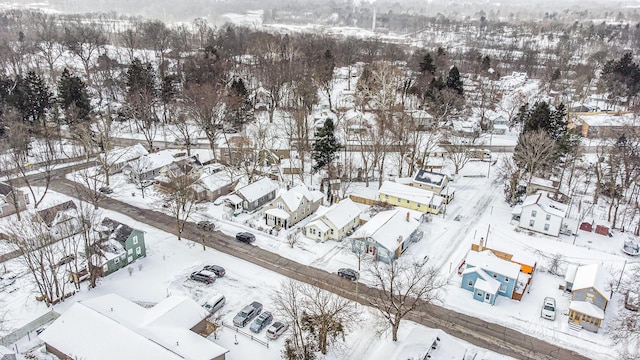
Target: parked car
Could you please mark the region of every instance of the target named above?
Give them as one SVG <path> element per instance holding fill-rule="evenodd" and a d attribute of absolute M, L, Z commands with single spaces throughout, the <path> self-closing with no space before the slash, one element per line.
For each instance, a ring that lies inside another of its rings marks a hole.
<path fill-rule="evenodd" d="M 113 192 L 113 190 L 109 187 L 108 186 L 104 186 L 99 188 L 99 192 L 107 194 L 112 194 Z"/>
<path fill-rule="evenodd" d="M 257 302 L 252 302 L 251 304 L 244 307 L 241 311 L 237 313 L 233 320 L 233 324 L 238 327 L 244 327 L 248 323 L 254 318 L 261 313 L 263 307 L 261 303 Z"/>
<path fill-rule="evenodd" d="M 545 319 L 551 320 L 555 320 L 556 314 L 555 310 L 556 308 L 556 302 L 554 298 L 550 297 L 545 297 L 541 311 L 541 317 Z"/>
<path fill-rule="evenodd" d="M 356 271 L 352 269 L 346 268 L 342 268 L 337 271 L 338 275 L 349 280 L 353 281 L 357 281 L 359 277 L 359 273 Z"/>
<path fill-rule="evenodd" d="M 203 270 L 199 271 L 193 272 L 190 276 L 191 279 L 195 281 L 202 282 L 208 284 L 210 284 L 214 282 L 216 277 L 215 274 L 209 271 L 205 270 Z"/>
<path fill-rule="evenodd" d="M 203 306 L 210 314 L 212 314 L 219 310 L 225 305 L 226 301 L 226 299 L 224 295 L 219 294 L 215 294 L 208 299 Z"/>
<path fill-rule="evenodd" d="M 270 340 L 275 340 L 281 336 L 288 328 L 288 324 L 287 324 L 280 322 L 275 322 L 267 329 L 266 334 L 267 338 L 272 339 Z"/>
<path fill-rule="evenodd" d="M 197 227 L 203 230 L 208 231 L 212 231 L 215 229 L 215 225 L 214 223 L 210 221 L 204 220 L 205 221 L 200 221 L 197 223 Z"/>
<path fill-rule="evenodd" d="M 261 313 L 250 326 L 250 330 L 255 333 L 259 333 L 260 332 L 268 325 L 273 321 L 273 316 L 270 312 L 266 311 L 262 313 Z"/>
<path fill-rule="evenodd" d="M 253 243 L 255 240 L 255 235 L 251 233 L 247 232 L 241 232 L 236 234 L 236 239 L 243 242 L 248 243 Z"/>
<path fill-rule="evenodd" d="M 226 273 L 225 269 L 222 267 L 218 265 L 208 265 L 203 267 L 204 270 L 209 271 L 216 275 L 218 277 L 223 277 Z"/>

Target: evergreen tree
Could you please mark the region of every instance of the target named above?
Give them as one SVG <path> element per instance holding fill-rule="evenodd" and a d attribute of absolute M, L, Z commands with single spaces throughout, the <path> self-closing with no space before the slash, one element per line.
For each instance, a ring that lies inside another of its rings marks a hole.
<path fill-rule="evenodd" d="M 455 91 L 460 95 L 463 95 L 464 90 L 463 88 L 463 84 L 459 71 L 455 65 L 450 69 L 446 82 L 446 86 L 451 89 Z"/>
<path fill-rule="evenodd" d="M 420 73 L 424 74 L 429 73 L 433 75 L 434 73 L 435 75 L 436 67 L 434 61 L 430 53 L 426 53 L 423 57 L 419 64 L 419 69 Z"/>
<path fill-rule="evenodd" d="M 242 79 L 238 77 L 239 78 L 234 78 L 231 84 L 226 102 L 229 110 L 227 114 L 227 121 L 231 122 L 234 127 L 240 127 L 248 121 L 251 115 L 252 107 L 248 91 Z"/>
<path fill-rule="evenodd" d="M 65 119 L 68 124 L 74 123 L 74 116 L 79 120 L 85 120 L 88 118 L 91 108 L 86 86 L 80 77 L 73 75 L 65 67 L 58 82 L 58 101 L 65 112 Z"/>
<path fill-rule="evenodd" d="M 315 135 L 312 154 L 312 157 L 314 161 L 313 170 L 314 173 L 331 164 L 336 159 L 338 150 L 341 148 L 341 144 L 337 140 L 334 133 L 334 122 L 329 118 L 325 120 L 323 127 L 319 128 L 315 131 Z"/>
<path fill-rule="evenodd" d="M 491 64 L 490 57 L 487 55 L 482 58 L 482 69 L 483 71 L 487 71 L 491 68 Z"/>
<path fill-rule="evenodd" d="M 155 95 L 157 91 L 156 86 L 156 75 L 155 71 L 150 63 L 144 64 L 141 63 L 140 59 L 135 58 L 129 66 L 126 76 L 126 84 L 129 96 L 142 94 Z"/>
<path fill-rule="evenodd" d="M 22 116 L 23 120 L 35 126 L 41 121 L 44 123 L 44 116 L 54 103 L 54 98 L 52 93 L 42 78 L 33 71 L 29 71 L 26 78 L 16 77 L 15 86 L 7 99 L 9 104 L 16 108 Z"/>

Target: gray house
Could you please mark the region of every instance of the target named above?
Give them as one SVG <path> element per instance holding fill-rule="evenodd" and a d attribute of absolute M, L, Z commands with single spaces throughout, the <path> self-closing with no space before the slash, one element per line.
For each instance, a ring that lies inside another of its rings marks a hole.
<path fill-rule="evenodd" d="M 29 202 L 29 196 L 19 189 L 15 188 L 8 184 L 0 182 L 0 217 L 4 217 L 26 210 L 26 206 Z"/>
<path fill-rule="evenodd" d="M 242 207 L 246 212 L 251 212 L 259 208 L 275 198 L 276 193 L 279 188 L 278 184 L 272 180 L 267 178 L 264 178 L 236 190 L 236 194 L 242 199 Z"/>
<path fill-rule="evenodd" d="M 571 289 L 572 295 L 569 307 L 569 322 L 570 326 L 577 326 L 593 332 L 598 332 L 604 318 L 606 308 L 610 299 L 608 287 L 608 280 L 609 276 L 603 269 L 600 264 L 592 264 L 578 267 L 573 278 L 565 278 L 567 284 L 571 284 Z M 566 273 L 570 274 L 573 269 L 569 269 Z"/>

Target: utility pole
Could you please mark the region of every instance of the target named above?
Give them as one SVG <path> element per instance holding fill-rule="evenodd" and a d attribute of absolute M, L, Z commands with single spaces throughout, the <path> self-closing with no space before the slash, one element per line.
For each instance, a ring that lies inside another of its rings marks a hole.
<path fill-rule="evenodd" d="M 625 260 L 622 270 L 620 275 L 619 280 L 616 287 L 616 292 L 618 292 L 620 284 L 622 280 L 623 274 L 626 266 L 627 260 Z"/>
<path fill-rule="evenodd" d="M 490 223 L 488 226 L 487 233 L 485 239 L 485 247 L 487 247 L 488 240 L 490 231 Z"/>

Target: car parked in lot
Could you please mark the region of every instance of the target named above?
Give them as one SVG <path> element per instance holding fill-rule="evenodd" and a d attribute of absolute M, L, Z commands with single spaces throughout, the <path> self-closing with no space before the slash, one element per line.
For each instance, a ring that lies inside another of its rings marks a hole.
<path fill-rule="evenodd" d="M 215 281 L 216 275 L 213 273 L 209 271 L 205 270 L 201 270 L 199 271 L 194 272 L 189 276 L 192 280 L 209 284 L 213 283 Z"/>
<path fill-rule="evenodd" d="M 270 311 L 265 311 L 260 314 L 250 326 L 250 330 L 255 333 L 259 333 L 260 332 L 268 325 L 273 321 L 273 316 Z"/>
<path fill-rule="evenodd" d="M 253 243 L 255 240 L 255 235 L 251 233 L 247 232 L 241 232 L 236 234 L 236 239 L 243 242 L 248 243 Z"/>
<path fill-rule="evenodd" d="M 337 271 L 338 275 L 349 280 L 353 281 L 357 281 L 359 277 L 359 273 L 356 271 L 352 269 L 346 268 L 342 268 Z"/>
<path fill-rule="evenodd" d="M 215 225 L 213 222 L 206 220 L 202 221 L 200 221 L 197 223 L 197 227 L 203 230 L 207 231 L 211 231 L 215 230 Z"/>
<path fill-rule="evenodd" d="M 266 334 L 267 338 L 272 339 L 270 340 L 275 340 L 281 336 L 288 328 L 288 325 L 284 323 L 280 322 L 275 322 L 267 329 Z"/>
<path fill-rule="evenodd" d="M 225 269 L 222 267 L 218 265 L 206 265 L 208 266 L 204 266 L 203 270 L 209 271 L 216 275 L 218 277 L 223 277 L 226 273 Z"/>
<path fill-rule="evenodd" d="M 554 298 L 550 297 L 545 297 L 541 311 L 541 317 L 545 319 L 551 320 L 555 320 L 556 314 L 556 302 Z"/>
<path fill-rule="evenodd" d="M 203 307 L 211 314 L 212 314 L 219 310 L 225 305 L 226 301 L 226 299 L 224 295 L 220 294 L 214 294 L 204 303 Z"/>
<path fill-rule="evenodd" d="M 238 327 L 243 327 L 258 315 L 261 313 L 263 307 L 261 303 L 257 302 L 252 302 L 251 304 L 244 307 L 241 311 L 237 313 L 233 320 L 233 324 Z"/>

